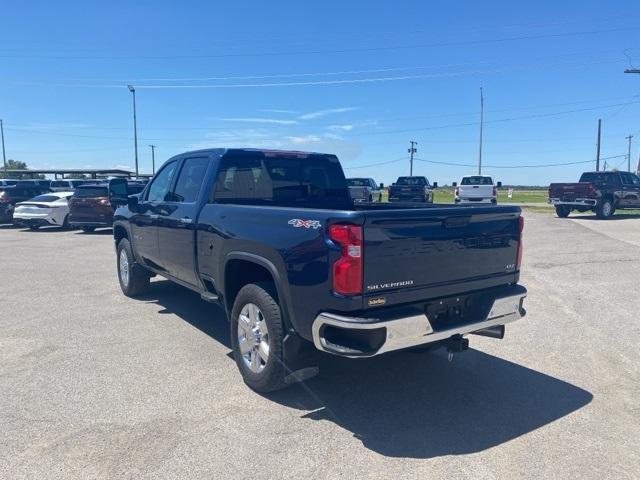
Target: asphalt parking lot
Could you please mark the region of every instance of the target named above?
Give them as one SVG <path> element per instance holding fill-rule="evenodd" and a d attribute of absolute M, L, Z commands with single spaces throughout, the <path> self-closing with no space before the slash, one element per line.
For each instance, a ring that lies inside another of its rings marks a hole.
<path fill-rule="evenodd" d="M 162 280 L 154 280 L 151 293 L 139 301 L 124 297 L 119 290 L 110 231 L 89 234 L 54 230 L 26 231 L 0 226 L 1 279 L 0 296 L 0 478 L 139 478 L 507 478 L 640 478 L 640 387 L 638 274 L 640 263 L 640 218 L 629 217 L 600 222 L 591 218 L 559 219 L 547 214 L 526 213 L 523 283 L 529 290 L 526 318 L 508 327 L 504 341 L 472 336 L 471 349 L 448 362 L 445 353 L 400 353 L 359 361 L 323 358 L 320 375 L 307 383 L 263 397 L 245 387 L 230 355 L 228 328 L 221 310 L 200 300 L 198 295 Z"/>

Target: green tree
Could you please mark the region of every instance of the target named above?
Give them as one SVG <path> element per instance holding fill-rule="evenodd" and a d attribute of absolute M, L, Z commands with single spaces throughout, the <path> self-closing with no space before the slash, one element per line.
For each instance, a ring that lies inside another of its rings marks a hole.
<path fill-rule="evenodd" d="M 8 170 L 16 169 L 19 170 L 24 170 L 28 169 L 26 162 L 19 161 L 11 159 L 7 159 L 6 166 Z M 23 174 L 11 172 L 7 172 L 5 176 L 4 171 L 2 174 L 3 177 L 8 178 L 19 179 L 23 177 Z M 44 175 L 29 175 L 28 178 L 32 178 L 45 179 Z"/>

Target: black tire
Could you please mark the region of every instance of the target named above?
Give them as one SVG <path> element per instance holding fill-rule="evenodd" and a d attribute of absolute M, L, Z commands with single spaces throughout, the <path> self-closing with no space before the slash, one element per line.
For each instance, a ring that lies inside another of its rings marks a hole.
<path fill-rule="evenodd" d="M 565 205 L 556 205 L 555 208 L 556 213 L 558 217 L 563 218 L 564 218 L 568 217 L 571 211 L 571 208 Z"/>
<path fill-rule="evenodd" d="M 231 342 L 235 361 L 245 383 L 252 389 L 261 393 L 271 392 L 286 387 L 285 378 L 287 371 L 282 359 L 284 331 L 280 306 L 275 299 L 274 286 L 269 283 L 246 284 L 238 293 L 235 299 L 231 314 L 230 322 Z M 246 363 L 240 350 L 240 342 L 238 330 L 239 317 L 242 309 L 249 304 L 253 304 L 258 307 L 266 324 L 268 332 L 268 356 L 261 371 L 257 372 L 252 371 Z"/>
<path fill-rule="evenodd" d="M 40 228 L 39 225 L 35 224 L 31 224 L 28 226 L 29 230 L 34 231 L 38 230 Z"/>
<path fill-rule="evenodd" d="M 373 201 L 373 196 L 371 195 L 370 194 L 368 199 L 369 203 L 372 203 Z"/>
<path fill-rule="evenodd" d="M 83 226 L 82 228 L 83 232 L 87 233 L 91 233 L 94 232 L 95 228 L 96 227 L 90 226 Z"/>
<path fill-rule="evenodd" d="M 135 297 L 145 293 L 149 288 L 150 280 L 150 276 L 146 269 L 136 262 L 132 252 L 131 246 L 128 239 L 124 238 L 117 244 L 117 273 L 120 286 L 125 295 L 131 297 Z M 123 251 L 126 256 L 127 264 L 128 278 L 125 279 L 122 269 L 122 259 Z"/>
<path fill-rule="evenodd" d="M 614 215 L 615 207 L 612 200 L 608 198 L 604 198 L 596 207 L 596 214 L 598 218 L 603 219 L 607 219 Z"/>
<path fill-rule="evenodd" d="M 69 230 L 70 228 L 68 216 L 67 214 L 64 218 L 63 223 L 61 227 L 61 228 L 65 230 Z"/>

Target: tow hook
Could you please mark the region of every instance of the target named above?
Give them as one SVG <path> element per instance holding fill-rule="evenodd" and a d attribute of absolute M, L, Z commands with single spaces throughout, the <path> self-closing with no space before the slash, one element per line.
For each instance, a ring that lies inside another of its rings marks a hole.
<path fill-rule="evenodd" d="M 454 335 L 445 341 L 444 343 L 447 349 L 448 355 L 448 360 L 450 363 L 453 359 L 455 353 L 462 352 L 469 349 L 469 340 L 461 335 Z"/>

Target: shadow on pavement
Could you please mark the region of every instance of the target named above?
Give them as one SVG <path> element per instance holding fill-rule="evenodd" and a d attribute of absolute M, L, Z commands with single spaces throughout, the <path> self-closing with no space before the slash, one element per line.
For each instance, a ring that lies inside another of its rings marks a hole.
<path fill-rule="evenodd" d="M 444 350 L 428 353 L 398 352 L 368 359 L 351 360 L 320 354 L 320 374 L 307 382 L 264 396 L 282 405 L 302 411 L 301 418 L 332 422 L 349 431 L 361 441 L 365 447 L 382 455 L 394 457 L 426 458 L 480 452 L 516 438 L 559 419 L 587 405 L 594 398 L 589 392 L 561 380 L 471 348 L 448 362 Z M 164 307 L 163 313 L 173 313 L 230 349 L 229 328 L 222 309 L 201 300 L 198 294 L 164 280 L 152 282 L 152 290 L 143 299 Z"/>
<path fill-rule="evenodd" d="M 150 292 L 140 298 L 165 308 L 159 312 L 163 314 L 174 314 L 228 348 L 231 348 L 229 337 L 229 324 L 221 307 L 202 300 L 199 294 L 169 281 L 164 279 L 157 281 L 152 281 Z"/>
<path fill-rule="evenodd" d="M 574 219 L 584 220 L 588 220 L 605 221 L 603 222 L 612 221 L 625 220 L 640 219 L 640 214 L 615 214 L 607 219 L 600 219 L 595 215 L 571 215 L 567 218 Z"/>
<path fill-rule="evenodd" d="M 112 228 L 108 227 L 109 228 L 103 228 L 97 229 L 91 232 L 84 232 L 83 230 L 79 229 L 75 229 L 77 234 L 90 236 L 93 235 L 113 235 L 113 231 Z"/>

